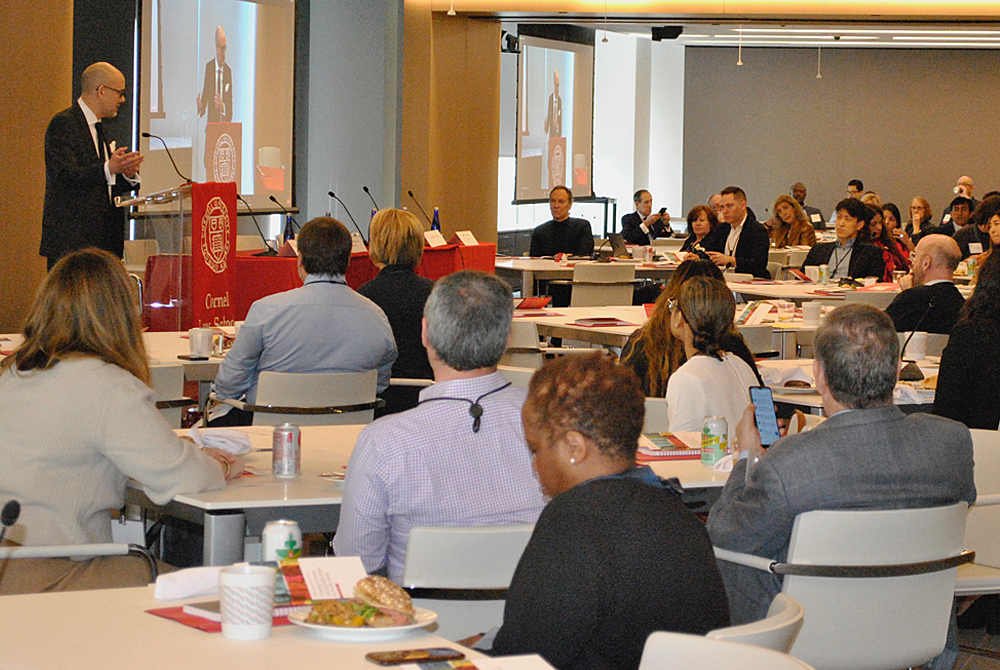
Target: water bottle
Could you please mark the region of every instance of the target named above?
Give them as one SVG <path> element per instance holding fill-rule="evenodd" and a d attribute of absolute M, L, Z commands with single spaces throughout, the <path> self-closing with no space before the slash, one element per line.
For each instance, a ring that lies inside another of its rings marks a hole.
<path fill-rule="evenodd" d="M 439 218 L 439 210 L 436 206 L 433 211 L 432 223 L 431 224 L 431 229 L 441 231 L 441 226 Z"/>

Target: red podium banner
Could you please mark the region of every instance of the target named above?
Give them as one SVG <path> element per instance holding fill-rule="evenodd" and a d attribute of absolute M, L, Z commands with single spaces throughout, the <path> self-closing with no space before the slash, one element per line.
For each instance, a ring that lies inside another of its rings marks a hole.
<path fill-rule="evenodd" d="M 210 182 L 202 184 L 194 184 L 192 188 L 192 240 L 191 327 L 229 326 L 236 321 L 232 295 L 235 273 L 236 245 L 236 182 L 220 183 Z"/>

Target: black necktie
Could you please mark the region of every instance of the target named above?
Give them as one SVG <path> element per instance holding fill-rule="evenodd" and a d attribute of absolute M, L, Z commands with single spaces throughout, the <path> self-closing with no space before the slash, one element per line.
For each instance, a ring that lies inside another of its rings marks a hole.
<path fill-rule="evenodd" d="M 102 122 L 99 121 L 95 123 L 95 127 L 99 149 L 98 151 L 101 161 L 104 162 L 107 160 L 107 143 Z"/>

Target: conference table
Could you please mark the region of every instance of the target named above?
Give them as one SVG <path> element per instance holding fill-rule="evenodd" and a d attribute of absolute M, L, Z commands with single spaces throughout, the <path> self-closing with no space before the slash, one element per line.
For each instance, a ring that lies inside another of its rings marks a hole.
<path fill-rule="evenodd" d="M 515 286 L 520 283 L 522 297 L 529 297 L 534 295 L 535 280 L 572 280 L 575 262 L 561 263 L 552 259 L 519 257 L 498 257 L 495 262 L 495 274 Z M 624 259 L 611 262 L 634 264 L 636 268 L 636 278 L 663 280 L 668 279 L 677 267 L 678 263 L 668 262 L 647 263 Z"/>
<path fill-rule="evenodd" d="M 209 633 L 145 612 L 151 609 L 176 606 L 205 598 L 161 602 L 153 598 L 153 586 L 132 588 L 6 596 L 0 598 L 0 670 L 103 670 L 133 666 L 151 670 L 222 670 L 226 668 L 266 668 L 291 667 L 297 670 L 372 670 L 378 667 L 364 658 L 368 652 L 440 647 L 460 650 L 482 670 L 548 667 L 541 660 L 516 657 L 491 659 L 423 629 L 408 632 L 396 640 L 377 642 L 341 642 L 323 638 L 312 631 L 295 625 L 275 626 L 266 640 L 240 641 L 223 638 L 222 633 Z"/>
<path fill-rule="evenodd" d="M 250 474 L 231 482 L 222 490 L 179 495 L 162 507 L 150 501 L 135 482 L 130 482 L 126 495 L 127 502 L 158 513 L 164 513 L 204 526 L 203 565 L 226 565 L 245 560 L 256 560 L 261 531 L 268 521 L 279 519 L 296 520 L 304 533 L 336 532 L 343 492 L 342 479 L 357 439 L 364 425 L 338 426 L 302 426 L 302 474 L 292 479 L 277 478 L 270 474 L 272 428 L 268 426 L 251 426 L 232 429 L 246 432 L 253 444 L 253 450 L 244 457 Z M 728 476 L 696 461 L 662 461 L 649 464 L 662 478 L 677 477 L 686 489 L 721 488 Z M 186 434 L 186 430 L 177 430 L 178 435 Z"/>

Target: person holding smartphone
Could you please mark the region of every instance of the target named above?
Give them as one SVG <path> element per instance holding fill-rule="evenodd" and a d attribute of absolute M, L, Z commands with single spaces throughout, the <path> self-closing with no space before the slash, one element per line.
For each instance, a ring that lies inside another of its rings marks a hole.
<path fill-rule="evenodd" d="M 784 560 L 796 515 L 810 510 L 859 508 L 890 509 L 942 506 L 965 500 L 971 504 L 976 498 L 970 430 L 960 423 L 924 413 L 905 415 L 892 403 L 898 368 L 899 342 L 891 320 L 883 311 L 866 304 L 849 304 L 834 310 L 816 332 L 813 374 L 827 420 L 810 431 L 778 439 L 765 453 L 755 418 L 755 406 L 748 403 L 736 428 L 737 460 L 720 497 L 709 514 L 707 528 L 714 546 L 776 560 Z M 721 560 L 719 566 L 726 584 L 733 626 L 763 619 L 772 600 L 782 588 L 781 578 Z M 747 478 L 746 467 L 753 457 L 760 459 Z"/>
<path fill-rule="evenodd" d="M 644 246 L 652 244 L 652 240 L 661 237 L 670 237 L 671 233 L 669 225 L 670 217 L 665 207 L 653 213 L 653 198 L 649 191 L 641 189 L 634 194 L 635 211 L 622 217 L 621 221 L 623 237 L 628 244 L 640 245 Z"/>

